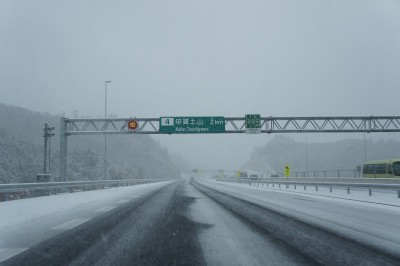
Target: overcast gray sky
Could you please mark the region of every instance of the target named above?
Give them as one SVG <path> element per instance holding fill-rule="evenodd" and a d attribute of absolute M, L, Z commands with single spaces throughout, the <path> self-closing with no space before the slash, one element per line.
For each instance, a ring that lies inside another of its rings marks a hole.
<path fill-rule="evenodd" d="M 257 0 L 235 0 L 111 1 L 1 0 L 0 5 L 0 102 L 43 112 L 72 114 L 73 110 L 78 110 L 79 114 L 97 117 L 104 115 L 104 80 L 112 80 L 108 87 L 108 111 L 121 117 L 200 116 L 243 116 L 248 113 L 257 113 L 266 116 L 399 115 L 400 77 L 400 2 L 396 0 L 345 0 L 341 1 L 305 0 Z M 263 145 L 271 139 L 270 135 L 247 136 L 203 135 L 199 136 L 155 136 L 162 144 L 200 167 L 236 167 L 248 158 L 254 145 Z M 335 136 L 314 137 L 327 140 Z"/>

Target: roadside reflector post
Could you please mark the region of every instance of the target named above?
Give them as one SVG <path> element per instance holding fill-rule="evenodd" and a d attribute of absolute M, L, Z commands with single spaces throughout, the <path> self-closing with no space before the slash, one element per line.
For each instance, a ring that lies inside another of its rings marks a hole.
<path fill-rule="evenodd" d="M 318 191 L 318 186 L 316 186 L 316 191 Z"/>
<path fill-rule="evenodd" d="M 330 192 L 332 192 L 332 186 L 330 186 Z"/>
<path fill-rule="evenodd" d="M 347 194 L 350 194 L 350 188 L 348 186 L 347 190 Z"/>
<path fill-rule="evenodd" d="M 372 196 L 372 191 L 373 190 L 369 189 L 369 196 Z"/>
<path fill-rule="evenodd" d="M 306 185 L 304 185 L 304 190 L 306 190 Z"/>

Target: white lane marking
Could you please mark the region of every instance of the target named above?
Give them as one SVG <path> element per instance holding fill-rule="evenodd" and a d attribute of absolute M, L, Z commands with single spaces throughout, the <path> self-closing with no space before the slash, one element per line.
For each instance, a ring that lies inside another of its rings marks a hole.
<path fill-rule="evenodd" d="M 52 230 L 68 230 L 73 228 L 79 225 L 84 223 L 91 219 L 81 218 L 77 218 L 75 219 L 74 219 L 64 223 L 52 228 Z"/>
<path fill-rule="evenodd" d="M 141 196 L 143 194 L 134 194 L 129 196 L 131 197 L 129 198 L 136 198 Z"/>
<path fill-rule="evenodd" d="M 96 212 L 107 212 L 111 210 L 117 206 L 105 206 L 95 211 Z"/>
<path fill-rule="evenodd" d="M 119 199 L 118 203 L 125 203 L 129 201 L 130 200 L 124 199 L 120 200 Z"/>
<path fill-rule="evenodd" d="M 0 248 L 0 262 L 4 261 L 24 251 L 28 249 L 29 248 Z"/>

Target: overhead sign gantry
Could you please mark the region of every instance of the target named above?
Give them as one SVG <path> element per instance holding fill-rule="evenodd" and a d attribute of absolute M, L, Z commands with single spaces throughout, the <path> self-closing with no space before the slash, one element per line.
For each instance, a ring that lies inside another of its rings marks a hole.
<path fill-rule="evenodd" d="M 262 117 L 257 114 L 251 114 L 244 117 L 233 117 L 213 116 L 207 117 L 201 116 L 195 117 L 187 116 L 151 118 L 99 118 L 95 119 L 83 118 L 61 118 L 60 141 L 60 181 L 64 181 L 66 177 L 67 137 L 75 135 L 102 134 L 213 134 L 236 133 L 246 133 L 250 134 L 259 133 L 349 133 L 365 132 L 367 133 L 374 132 L 400 132 L 400 116 L 354 116 L 320 117 Z"/>

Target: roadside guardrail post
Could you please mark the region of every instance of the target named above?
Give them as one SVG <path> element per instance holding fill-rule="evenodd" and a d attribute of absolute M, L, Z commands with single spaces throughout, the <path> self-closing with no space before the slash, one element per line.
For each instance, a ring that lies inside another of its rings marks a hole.
<path fill-rule="evenodd" d="M 397 196 L 400 200 L 400 184 L 372 183 L 360 183 L 338 182 L 332 182 L 334 183 L 326 182 L 311 182 L 307 181 L 301 182 L 302 181 L 293 182 L 294 189 L 297 189 L 297 185 L 304 187 L 304 190 L 307 190 L 307 185 L 311 186 L 315 186 L 315 190 L 318 191 L 320 186 L 324 187 L 328 187 L 331 194 L 333 191 L 333 186 L 337 187 L 340 190 L 344 189 L 350 195 L 350 188 L 356 188 L 356 191 L 359 187 L 363 191 L 368 191 L 369 196 L 372 196 L 372 189 L 379 189 L 390 190 L 392 194 L 397 192 Z M 281 189 L 281 184 L 284 184 L 285 184 L 286 188 L 290 188 L 290 181 L 285 181 L 282 183 L 278 180 L 271 180 L 272 188 L 275 188 L 275 184 L 279 185 L 279 189 Z M 25 192 L 28 197 L 37 196 L 33 194 L 39 192 L 43 188 L 39 188 L 34 187 L 34 189 L 26 189 Z M 6 191 L 1 192 L 1 187 L 5 185 L 0 185 L 0 201 L 7 200 L 7 196 Z M 61 189 L 65 192 L 72 188 L 71 185 L 65 185 L 57 188 L 56 193 Z M 240 181 L 235 181 L 244 184 L 250 184 L 253 182 L 245 179 Z M 268 188 L 269 186 L 269 180 L 262 180 L 262 185 L 265 183 Z M 101 188 L 101 184 L 97 184 L 96 189 Z M 334 174 L 337 170 L 333 171 Z"/>

